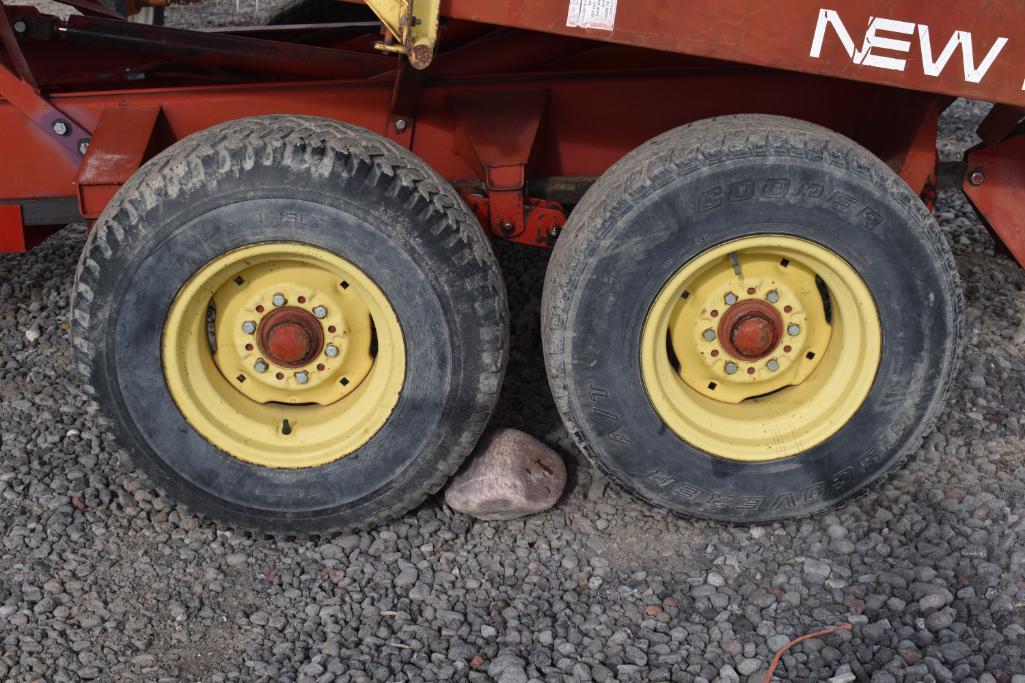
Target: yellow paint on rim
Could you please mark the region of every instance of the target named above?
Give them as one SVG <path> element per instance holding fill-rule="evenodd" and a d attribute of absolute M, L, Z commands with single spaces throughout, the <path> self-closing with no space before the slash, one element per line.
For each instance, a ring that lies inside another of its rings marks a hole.
<path fill-rule="evenodd" d="M 406 352 L 399 320 L 382 290 L 355 265 L 323 249 L 299 243 L 275 242 L 248 246 L 225 253 L 205 265 L 184 284 L 168 311 L 162 338 L 162 361 L 168 389 L 183 416 L 205 439 L 228 454 L 246 462 L 270 468 L 309 468 L 329 463 L 357 451 L 385 425 L 396 405 L 405 380 Z M 319 355 L 303 368 L 283 368 L 262 357 L 254 335 L 242 329 L 245 323 L 257 322 L 273 308 L 273 296 L 282 293 L 290 306 L 327 309 L 320 321 L 326 341 Z M 299 372 L 308 373 L 306 383 L 296 379 Z M 336 347 L 328 356 L 327 345 Z"/>
<path fill-rule="evenodd" d="M 863 403 L 873 385 L 881 357 L 882 331 L 873 297 L 857 272 L 833 251 L 805 239 L 781 235 L 761 235 L 733 240 L 708 250 L 691 260 L 669 279 L 651 306 L 642 331 L 640 356 L 642 377 L 648 396 L 662 420 L 677 436 L 699 449 L 721 458 L 749 462 L 774 461 L 801 453 L 827 440 L 851 419 Z M 738 303 L 750 298 L 771 302 L 784 321 L 784 337 L 770 355 L 754 361 L 731 356 L 718 338 L 717 320 L 728 307 L 726 295 L 735 294 Z M 821 281 L 829 295 L 824 298 L 817 282 Z M 831 316 L 826 315 L 826 298 Z"/>

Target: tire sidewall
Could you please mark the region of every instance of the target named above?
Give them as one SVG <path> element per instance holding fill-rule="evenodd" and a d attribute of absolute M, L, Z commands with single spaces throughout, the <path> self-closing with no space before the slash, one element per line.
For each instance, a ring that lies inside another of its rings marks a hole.
<path fill-rule="evenodd" d="M 479 433 L 468 441 L 462 425 L 481 413 L 480 386 L 488 344 L 496 346 L 491 355 L 500 356 L 503 339 L 479 339 L 484 324 L 495 325 L 470 289 L 468 272 L 455 261 L 458 251 L 425 233 L 428 225 L 407 196 L 389 196 L 387 178 L 376 184 L 360 176 L 316 178 L 305 172 L 258 165 L 246 172 L 220 179 L 215 189 L 194 194 L 182 193 L 153 205 L 139 221 L 145 232 L 112 255 L 92 307 L 90 333 L 101 352 L 93 364 L 92 382 L 101 404 L 110 407 L 120 439 L 161 487 L 194 506 L 243 525 L 299 531 L 367 525 L 382 510 L 410 505 L 410 491 L 438 477 L 437 453 L 468 452 Z M 264 468 L 243 462 L 215 448 L 188 425 L 168 392 L 161 365 L 160 344 L 164 321 L 175 295 L 188 278 L 215 257 L 237 247 L 282 240 L 318 246 L 355 264 L 381 288 L 399 318 L 406 349 L 406 378 L 397 404 L 388 422 L 360 449 L 325 466 L 294 470 Z"/>
<path fill-rule="evenodd" d="M 573 287 L 568 317 L 573 327 L 564 352 L 570 408 L 591 454 L 601 467 L 647 501 L 690 515 L 735 521 L 800 516 L 841 500 L 874 481 L 895 465 L 943 389 L 943 376 L 936 368 L 951 355 L 949 347 L 954 336 L 952 308 L 939 260 L 923 240 L 922 218 L 913 205 L 902 205 L 872 179 L 818 163 L 798 160 L 748 159 L 718 163 L 672 180 L 620 213 L 590 226 L 569 227 L 603 231 Z M 650 305 L 674 273 L 699 254 L 731 239 L 760 234 L 790 235 L 814 241 L 839 255 L 860 274 L 875 299 L 883 334 L 882 359 L 868 397 L 850 421 L 828 440 L 794 457 L 763 463 L 744 463 L 716 457 L 693 447 L 665 426 L 645 392 L 640 370 L 640 336 Z"/>

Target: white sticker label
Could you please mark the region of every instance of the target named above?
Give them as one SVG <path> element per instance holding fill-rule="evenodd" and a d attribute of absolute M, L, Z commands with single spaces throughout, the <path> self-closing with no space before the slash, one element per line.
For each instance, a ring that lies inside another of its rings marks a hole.
<path fill-rule="evenodd" d="M 566 26 L 590 29 L 598 29 L 610 31 L 614 30 L 618 0 L 570 0 Z"/>

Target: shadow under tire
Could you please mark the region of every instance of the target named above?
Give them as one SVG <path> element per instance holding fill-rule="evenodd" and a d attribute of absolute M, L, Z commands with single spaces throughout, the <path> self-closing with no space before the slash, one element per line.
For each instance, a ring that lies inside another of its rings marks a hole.
<path fill-rule="evenodd" d="M 963 297 L 952 254 L 929 211 L 896 174 L 855 142 L 819 126 L 783 117 L 746 115 L 705 120 L 667 132 L 626 156 L 597 181 L 571 216 L 555 248 L 546 277 L 542 311 L 546 365 L 555 401 L 570 434 L 595 465 L 639 499 L 683 515 L 734 522 L 757 522 L 805 516 L 849 498 L 893 470 L 918 447 L 935 422 L 959 362 L 963 333 Z"/>
<path fill-rule="evenodd" d="M 489 242 L 457 193 L 414 154 L 362 128 L 315 117 L 267 116 L 232 121 L 192 135 L 151 160 L 118 192 L 91 232 L 77 270 L 73 301 L 73 342 L 84 383 L 119 442 L 160 487 L 195 510 L 231 524 L 268 531 L 309 532 L 372 527 L 407 512 L 442 487 L 477 443 L 495 406 L 507 362 L 508 317 L 504 285 Z"/>

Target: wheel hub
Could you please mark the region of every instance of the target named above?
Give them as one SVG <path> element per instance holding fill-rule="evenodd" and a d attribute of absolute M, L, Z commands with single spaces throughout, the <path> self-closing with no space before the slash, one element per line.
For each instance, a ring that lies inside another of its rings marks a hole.
<path fill-rule="evenodd" d="M 332 462 L 360 448 L 384 426 L 400 396 L 405 376 L 405 349 L 401 326 L 384 292 L 361 269 L 331 252 L 301 243 L 273 242 L 246 246 L 215 257 L 189 279 L 168 311 L 161 348 L 165 377 L 177 407 L 198 432 L 224 452 L 246 462 L 272 468 L 314 467 Z"/>
<path fill-rule="evenodd" d="M 266 315 L 260 323 L 258 328 L 260 348 L 270 362 L 283 367 L 294 368 L 307 365 L 320 355 L 324 347 L 324 334 L 322 325 L 312 314 L 302 309 L 291 307 L 277 309 Z"/>
<path fill-rule="evenodd" d="M 730 307 L 723 316 L 719 328 L 719 336 L 726 352 L 739 360 L 757 360 L 770 354 L 778 345 L 783 335 L 783 320 L 777 311 L 769 304 L 759 300 L 749 299 Z"/>

